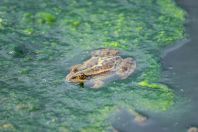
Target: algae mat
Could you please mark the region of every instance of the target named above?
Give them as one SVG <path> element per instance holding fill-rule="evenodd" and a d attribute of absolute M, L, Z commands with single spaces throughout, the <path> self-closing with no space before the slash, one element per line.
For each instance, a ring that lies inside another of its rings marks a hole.
<path fill-rule="evenodd" d="M 178 8 L 172 0 L 111 0 L 107 1 L 103 0 L 98 1 L 84 0 L 69 0 L 61 1 L 47 0 L 25 1 L 1 0 L 0 5 L 0 64 L 1 68 L 0 73 L 0 131 L 107 131 L 111 127 L 109 119 L 114 112 L 119 108 L 124 108 L 157 112 L 167 111 L 174 103 L 175 95 L 173 91 L 165 85 L 159 83 L 160 79 L 161 70 L 159 54 L 164 47 L 173 43 L 176 41 L 185 37 L 183 24 L 185 20 L 185 12 Z M 82 62 L 88 58 L 90 51 L 99 48 L 112 48 L 120 50 L 124 52 L 126 56 L 133 56 L 137 61 L 138 67 L 135 74 L 126 80 L 112 83 L 100 90 L 92 90 L 63 82 L 66 74 L 67 74 L 71 65 Z"/>

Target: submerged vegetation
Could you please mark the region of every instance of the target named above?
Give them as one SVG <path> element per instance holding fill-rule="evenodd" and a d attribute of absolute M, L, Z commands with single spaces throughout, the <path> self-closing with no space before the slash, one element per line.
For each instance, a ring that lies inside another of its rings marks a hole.
<path fill-rule="evenodd" d="M 0 73 L 0 130 L 4 131 L 41 131 L 45 130 L 52 131 L 104 131 L 110 127 L 108 119 L 118 108 L 128 108 L 147 111 L 157 112 L 166 111 L 173 105 L 175 96 L 173 91 L 165 85 L 159 83 L 161 74 L 161 70 L 159 54 L 164 47 L 180 39 L 184 38 L 184 23 L 185 12 L 178 8 L 172 0 L 125 0 L 121 1 L 117 0 L 101 0 L 97 1 L 87 0 L 76 0 L 54 1 L 50 0 L 24 1 L 2 0 L 0 6 L 0 64 L 1 68 Z M 82 62 L 88 57 L 87 52 L 100 48 L 114 48 L 123 51 L 126 56 L 133 56 L 137 62 L 137 69 L 135 74 L 126 80 L 109 84 L 102 89 L 96 91 L 69 84 L 64 82 L 64 78 L 71 65 Z"/>

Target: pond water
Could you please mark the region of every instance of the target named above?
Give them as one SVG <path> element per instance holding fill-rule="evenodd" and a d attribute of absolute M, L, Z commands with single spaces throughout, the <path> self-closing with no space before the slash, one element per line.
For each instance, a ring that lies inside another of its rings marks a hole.
<path fill-rule="evenodd" d="M 176 125 L 174 126 L 178 131 L 180 127 L 181 128 L 185 128 L 184 129 L 190 126 L 197 126 L 198 124 L 198 101 L 197 103 L 198 95 L 197 97 L 198 89 L 198 69 L 197 71 L 198 63 L 197 59 L 198 57 L 198 52 L 197 54 L 198 46 L 198 37 L 197 39 L 198 31 L 198 1 L 194 0 L 184 1 L 186 0 L 177 0 L 178 4 L 188 12 L 186 27 L 186 31 L 189 35 L 189 40 L 185 41 L 183 46 L 172 51 L 168 50 L 169 51 L 164 58 L 163 60 L 165 72 L 164 70 L 164 81 L 171 85 L 180 95 L 187 97 L 188 102 L 187 100 L 186 104 L 190 104 L 191 106 L 180 118 L 175 120 Z"/>
<path fill-rule="evenodd" d="M 0 131 L 12 131 L 16 132 L 27 131 L 62 131 L 66 132 L 75 131 L 85 132 L 118 131 L 129 132 L 134 131 L 139 132 L 147 130 L 152 132 L 157 131 L 186 131 L 187 127 L 197 122 L 190 115 L 185 121 L 182 115 L 197 110 L 193 105 L 193 101 L 189 103 L 189 99 L 197 98 L 188 93 L 183 91 L 187 90 L 186 86 L 194 88 L 191 82 L 183 85 L 184 81 L 180 75 L 184 70 L 180 70 L 178 74 L 173 75 L 170 73 L 177 73 L 177 69 L 181 69 L 179 65 L 173 64 L 176 55 L 170 55 L 179 53 L 179 49 L 172 53 L 174 48 L 168 48 L 164 54 L 165 58 L 163 60 L 160 56 L 166 46 L 172 45 L 177 41 L 185 40 L 188 36 L 185 32 L 184 27 L 186 12 L 177 6 L 173 0 L 125 0 L 121 1 L 117 0 L 109 0 L 108 2 L 104 0 L 97 1 L 87 0 L 67 0 L 63 1 L 47 0 L 28 1 L 22 0 L 17 2 L 12 0 L 0 0 L 0 64 L 1 68 L 0 73 Z M 65 82 L 65 77 L 68 73 L 71 66 L 75 64 L 81 63 L 90 57 L 90 51 L 101 48 L 111 48 L 121 50 L 123 57 L 130 56 L 135 58 L 137 62 L 137 68 L 134 74 L 125 80 L 113 82 L 98 90 L 94 90 Z M 134 110 L 141 113 L 149 118 L 145 126 L 139 126 L 133 122 L 133 115 L 129 112 Z M 197 75 L 194 71 L 193 73 L 188 75 Z M 191 77 L 192 81 L 197 79 Z M 185 74 L 189 71 L 185 70 Z"/>

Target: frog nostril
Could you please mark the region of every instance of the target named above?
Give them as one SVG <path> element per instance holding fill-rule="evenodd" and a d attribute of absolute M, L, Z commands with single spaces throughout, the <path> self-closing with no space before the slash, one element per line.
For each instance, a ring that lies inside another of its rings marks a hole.
<path fill-rule="evenodd" d="M 82 80 L 85 80 L 87 76 L 83 74 L 84 75 L 82 75 L 78 77 Z"/>
<path fill-rule="evenodd" d="M 79 69 L 75 68 L 74 67 L 73 72 L 77 72 L 78 70 Z"/>

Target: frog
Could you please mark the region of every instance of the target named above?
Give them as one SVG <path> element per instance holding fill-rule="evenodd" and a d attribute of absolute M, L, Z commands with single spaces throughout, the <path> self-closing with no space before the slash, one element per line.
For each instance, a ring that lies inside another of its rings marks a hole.
<path fill-rule="evenodd" d="M 81 84 L 84 86 L 91 87 L 89 88 L 97 89 L 103 87 L 104 85 L 117 80 L 123 80 L 129 77 L 135 71 L 136 67 L 136 62 L 134 58 L 130 57 L 124 58 L 120 56 L 120 51 L 119 51 L 115 49 L 99 49 L 92 52 L 91 53 L 91 58 L 85 61 L 81 64 L 77 64 L 71 67 L 70 71 L 66 77 L 65 81 L 76 84 Z"/>

